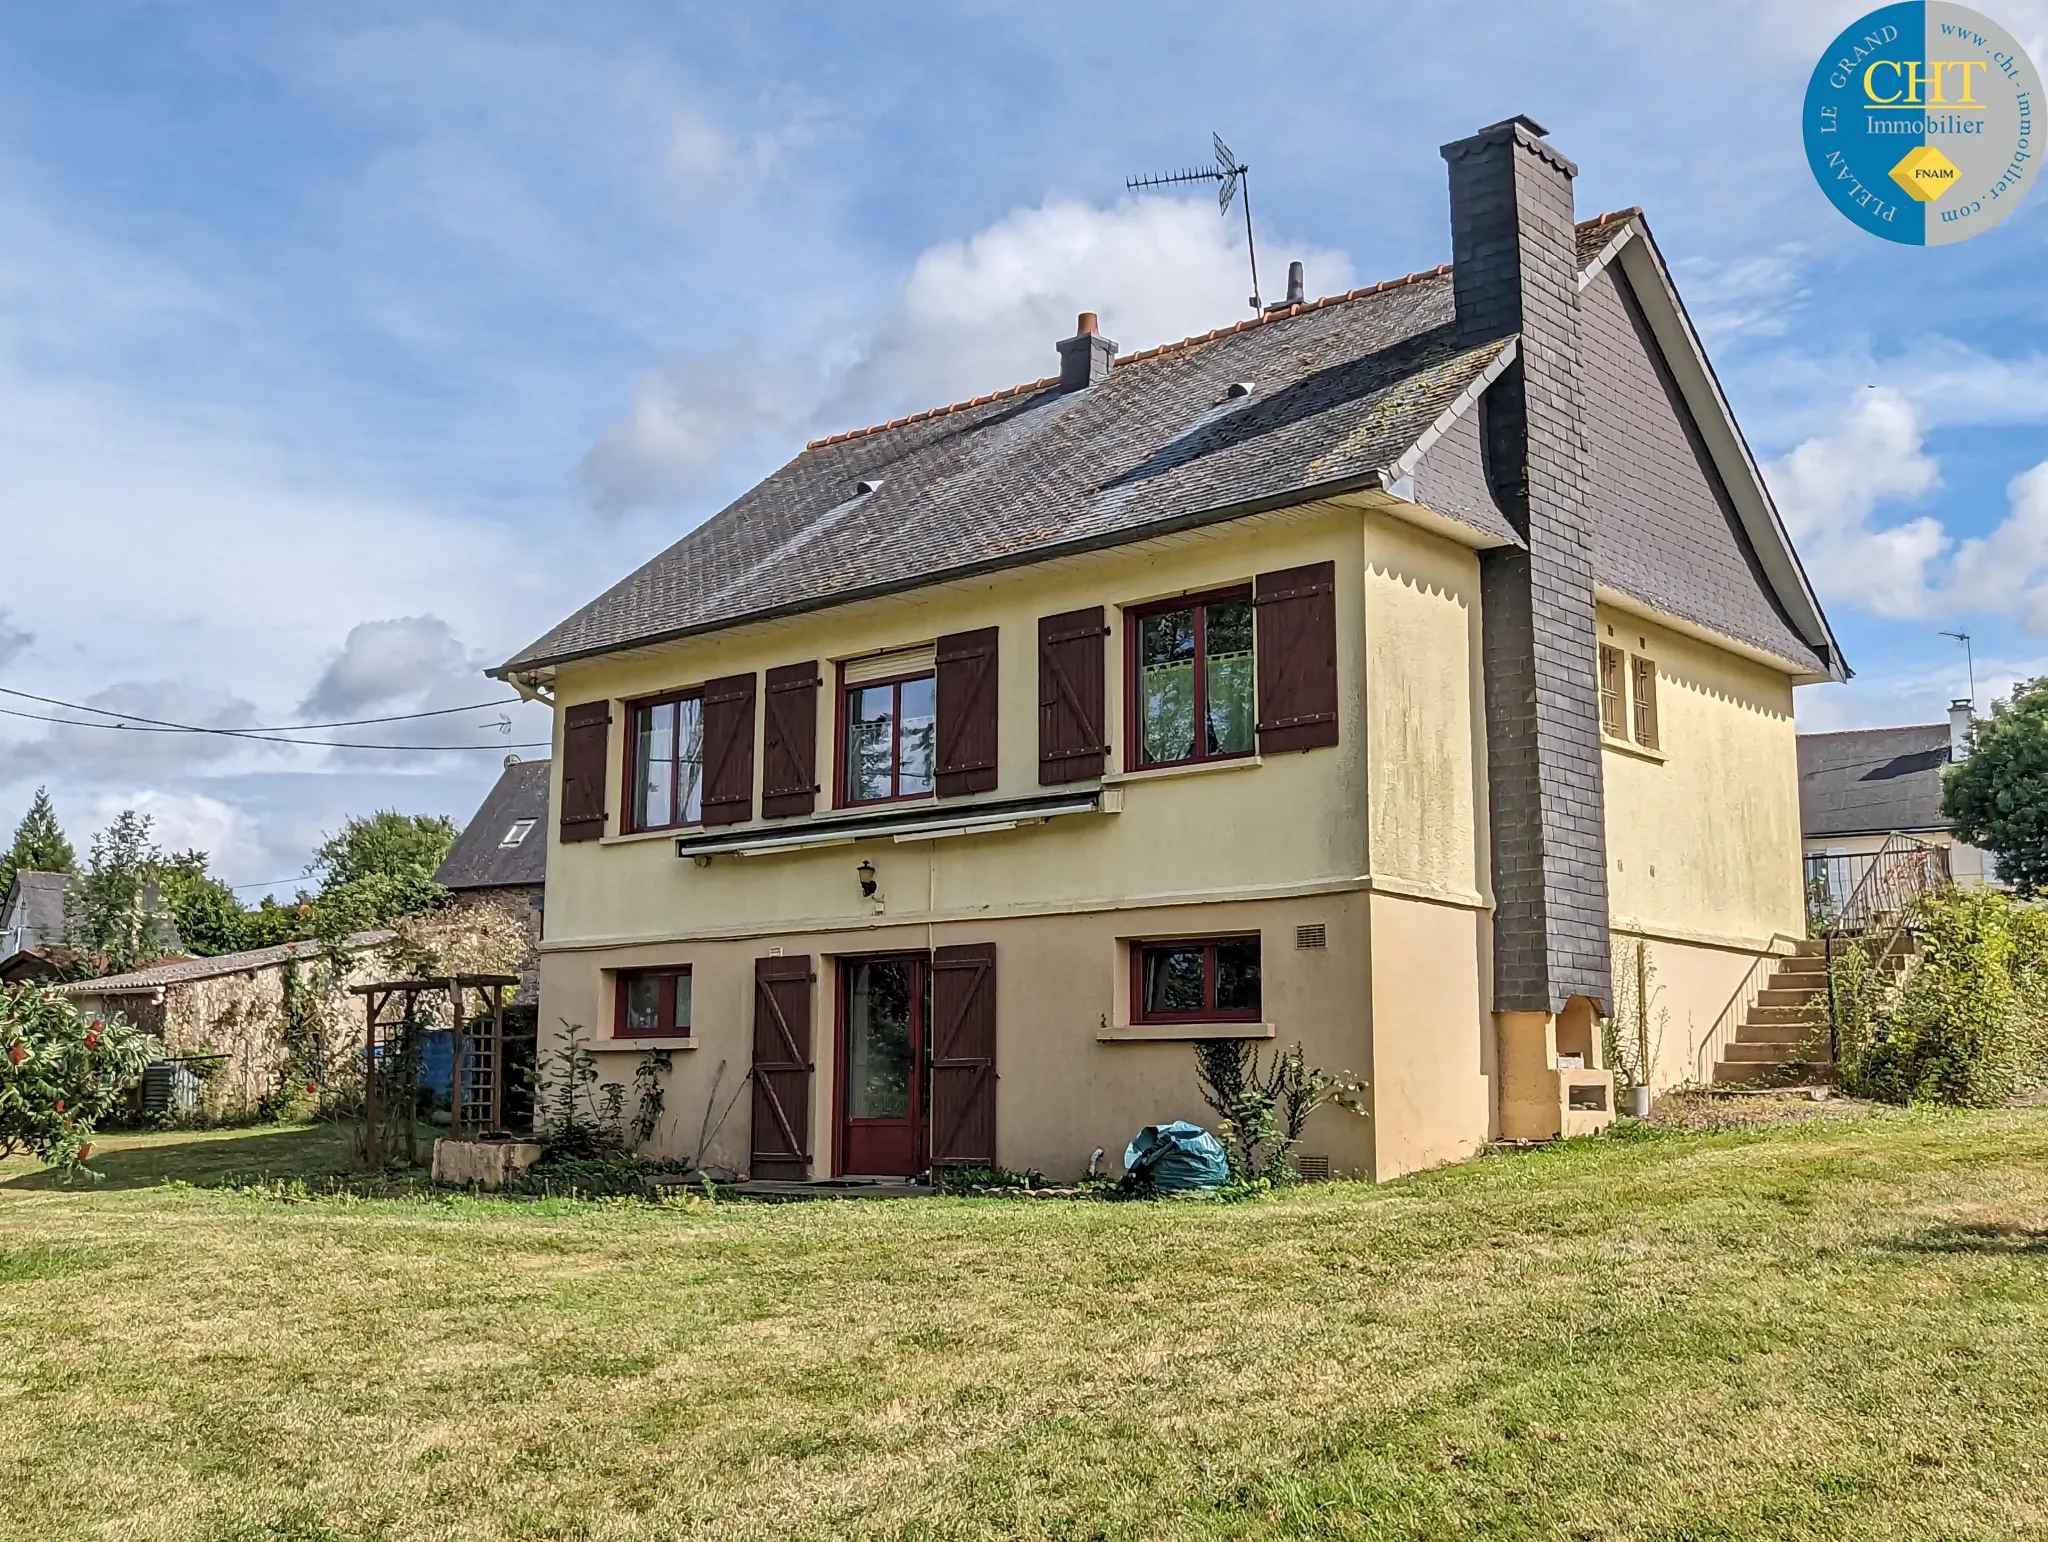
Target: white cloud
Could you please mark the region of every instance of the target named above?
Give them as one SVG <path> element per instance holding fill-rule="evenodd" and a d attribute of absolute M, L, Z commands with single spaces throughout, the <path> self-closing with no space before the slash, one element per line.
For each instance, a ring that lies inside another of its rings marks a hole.
<path fill-rule="evenodd" d="M 1224 325 L 1247 314 L 1248 270 L 1239 224 L 1219 219 L 1213 203 L 1153 197 L 1102 207 L 1055 196 L 1037 207 L 1016 209 L 968 239 L 939 243 L 918 256 L 889 311 L 849 345 L 842 330 L 815 336 L 801 355 L 774 356 L 748 343 L 713 354 L 679 356 L 639 377 L 628 412 L 604 431 L 582 462 L 581 479 L 592 505 L 606 514 L 662 504 L 699 492 L 742 446 L 864 424 L 1057 373 L 1056 341 L 1072 334 L 1079 311 L 1098 312 L 1103 330 L 1126 352 Z M 1351 287 L 1352 265 L 1344 253 L 1281 241 L 1268 232 L 1263 281 L 1278 294 L 1290 258 L 1305 261 L 1312 296 Z"/>
<path fill-rule="evenodd" d="M 1722 261 L 1692 256 L 1675 263 L 1675 278 L 1693 319 L 1710 348 L 1741 340 L 1783 336 L 1808 293 L 1802 268 L 1803 247 L 1789 242 L 1768 253 L 1755 253 Z"/>
<path fill-rule="evenodd" d="M 1926 612 L 1928 567 L 1949 547 L 1949 537 L 1939 521 L 1926 515 L 1890 526 L 1873 525 L 1872 518 L 1881 500 L 1921 497 L 1939 484 L 1939 466 L 1923 449 L 1920 411 L 1895 391 L 1885 387 L 1858 393 L 1834 433 L 1810 438 L 1763 469 L 1792 536 L 1804 553 L 1816 582 L 1824 592 L 1888 617 L 1912 617 Z"/>
<path fill-rule="evenodd" d="M 436 687 L 460 679 L 473 694 L 482 686 L 479 661 L 472 661 L 445 621 L 431 615 L 362 622 L 351 628 L 340 651 L 330 657 L 300 710 L 309 717 L 351 714 L 398 703 L 414 704 L 433 694 Z"/>
<path fill-rule="evenodd" d="M 27 650 L 34 640 L 34 634 L 13 624 L 8 613 L 4 608 L 0 608 L 0 667 L 4 667 Z"/>
<path fill-rule="evenodd" d="M 50 724 L 39 734 L 0 745 L 0 781 L 61 771 L 72 779 L 89 780 L 175 773 L 202 763 L 217 763 L 252 751 L 249 742 L 213 734 L 156 731 L 151 725 L 116 728 L 114 718 L 21 702 L 23 708 L 75 720 L 68 724 Z M 254 723 L 255 705 L 233 694 L 173 681 L 126 681 L 84 696 L 84 704 L 107 712 L 206 729 L 241 729 Z"/>

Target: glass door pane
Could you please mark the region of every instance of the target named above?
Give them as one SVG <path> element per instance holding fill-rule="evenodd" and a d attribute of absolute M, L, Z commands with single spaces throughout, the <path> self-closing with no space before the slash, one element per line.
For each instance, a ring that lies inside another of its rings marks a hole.
<path fill-rule="evenodd" d="M 853 980 L 848 1024 L 847 1115 L 849 1119 L 908 1119 L 911 1114 L 911 1091 L 915 1069 L 911 1001 L 914 967 L 908 960 L 857 964 Z"/>

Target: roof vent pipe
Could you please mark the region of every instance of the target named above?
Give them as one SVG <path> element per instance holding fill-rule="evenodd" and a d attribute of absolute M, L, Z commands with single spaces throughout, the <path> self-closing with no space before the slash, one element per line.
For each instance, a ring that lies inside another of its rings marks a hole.
<path fill-rule="evenodd" d="M 1296 305 L 1305 303 L 1305 280 L 1304 265 L 1301 260 L 1290 261 L 1285 304 Z"/>
<path fill-rule="evenodd" d="M 1107 377 L 1112 370 L 1117 343 L 1099 335 L 1097 313 L 1083 312 L 1078 316 L 1076 335 L 1056 344 L 1061 358 L 1060 384 L 1062 391 L 1070 391 L 1091 385 Z"/>
<path fill-rule="evenodd" d="M 1957 763 L 1967 760 L 1972 752 L 1974 733 L 1974 703 L 1966 699 L 1953 699 L 1949 708 L 1950 744 L 1950 760 Z"/>

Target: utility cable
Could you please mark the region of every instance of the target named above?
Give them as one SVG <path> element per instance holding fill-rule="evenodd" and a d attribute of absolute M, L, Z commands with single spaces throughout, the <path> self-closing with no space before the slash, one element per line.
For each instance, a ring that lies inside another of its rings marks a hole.
<path fill-rule="evenodd" d="M 129 720 L 133 724 L 145 724 L 166 731 L 224 734 L 245 734 L 307 731 L 352 726 L 366 726 L 452 715 L 470 711 L 524 704 L 516 697 L 454 707 L 371 718 L 291 725 L 259 725 L 244 729 L 223 729 L 181 724 L 165 720 L 158 720 L 134 713 L 109 709 L 48 697 L 0 686 L 0 694 L 100 716 Z"/>
<path fill-rule="evenodd" d="M 379 744 L 296 738 L 260 732 L 184 727 L 176 725 L 146 726 L 120 722 L 105 723 L 83 722 L 0 707 L 0 715 L 73 727 L 136 733 L 162 732 L 167 733 L 181 732 L 215 735 L 241 740 L 303 746 L 361 750 L 438 752 L 481 751 L 499 752 L 507 749 L 552 748 L 551 740 L 510 743 L 449 745 Z"/>

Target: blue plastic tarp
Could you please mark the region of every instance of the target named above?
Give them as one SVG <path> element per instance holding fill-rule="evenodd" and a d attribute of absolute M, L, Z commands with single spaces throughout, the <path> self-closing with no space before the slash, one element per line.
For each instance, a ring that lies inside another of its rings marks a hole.
<path fill-rule="evenodd" d="M 1165 1194 L 1212 1191 L 1228 1181 L 1230 1174 L 1226 1151 L 1215 1137 L 1192 1122 L 1178 1121 L 1170 1124 L 1149 1126 L 1137 1133 L 1124 1153 L 1124 1166 L 1131 1175 L 1148 1178 L 1155 1192 Z"/>

